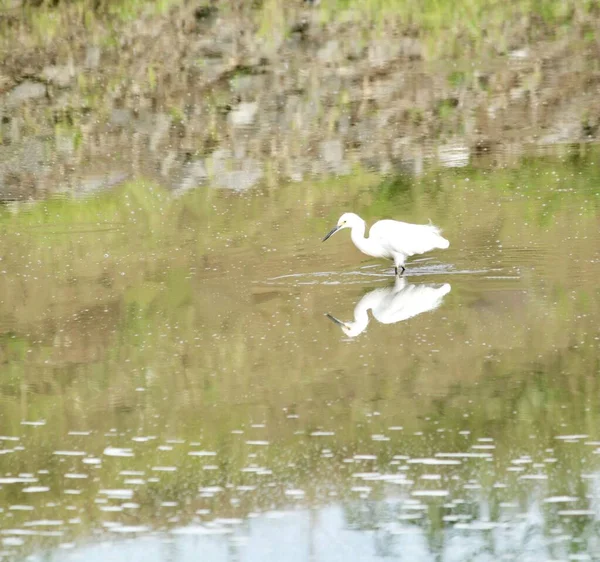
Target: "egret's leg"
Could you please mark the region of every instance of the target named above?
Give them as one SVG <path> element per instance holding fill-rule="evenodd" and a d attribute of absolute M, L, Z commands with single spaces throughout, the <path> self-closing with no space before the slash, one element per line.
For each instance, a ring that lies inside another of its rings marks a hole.
<path fill-rule="evenodd" d="M 396 276 L 400 276 L 404 273 L 405 269 L 406 268 L 402 265 L 398 266 L 395 267 L 395 272 Z"/>

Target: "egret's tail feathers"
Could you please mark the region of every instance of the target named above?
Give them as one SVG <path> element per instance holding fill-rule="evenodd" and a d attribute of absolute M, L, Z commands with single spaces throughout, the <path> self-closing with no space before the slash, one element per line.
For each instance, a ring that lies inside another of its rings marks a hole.
<path fill-rule="evenodd" d="M 440 236 L 439 239 L 438 244 L 438 248 L 443 249 L 444 249 L 448 248 L 450 244 L 448 240 Z"/>

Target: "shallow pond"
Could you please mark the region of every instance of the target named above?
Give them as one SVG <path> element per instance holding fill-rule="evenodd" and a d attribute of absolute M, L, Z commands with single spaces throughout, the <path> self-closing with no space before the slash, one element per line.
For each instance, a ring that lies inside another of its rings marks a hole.
<path fill-rule="evenodd" d="M 175 196 L 140 179 L 88 199 L 61 199 L 4 207 L 0 215 L 0 496 L 2 558 L 38 560 L 197 560 L 361 560 L 591 560 L 600 558 L 600 289 L 600 170 L 597 150 L 573 150 L 560 157 L 530 157 L 511 169 L 477 166 L 391 179 L 358 172 L 343 179 L 268 186 L 241 194 L 204 187 Z M 360 213 L 369 223 L 382 217 L 439 224 L 452 246 L 410 260 L 403 280 L 395 281 L 391 264 L 359 254 L 344 231 L 323 244 L 321 238 L 347 209 Z M 385 299 L 403 311 L 390 324 L 377 313 Z M 360 329 L 347 334 L 327 314 L 343 322 L 360 321 Z"/>

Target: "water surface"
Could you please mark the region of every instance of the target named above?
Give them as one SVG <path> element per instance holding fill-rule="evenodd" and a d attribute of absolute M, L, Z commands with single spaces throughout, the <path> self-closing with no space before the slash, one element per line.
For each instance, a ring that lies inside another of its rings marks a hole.
<path fill-rule="evenodd" d="M 386 557 L 415 560 L 591 560 L 600 557 L 599 450 L 600 190 L 597 154 L 591 149 L 561 158 L 531 157 L 510 169 L 476 166 L 396 180 L 357 172 L 349 177 L 262 188 L 242 194 L 202 187 L 177 197 L 141 179 L 85 200 L 61 199 L 4 208 L 0 216 L 0 291 L 1 371 L 0 529 L 3 558 L 41 560 L 196 560 L 200 552 L 209 560 L 376 560 Z M 368 222 L 387 217 L 439 224 L 451 248 L 411 259 L 400 286 L 390 264 L 359 254 L 344 231 L 324 244 L 320 240 L 344 211 L 359 212 Z M 326 313 L 345 323 L 355 319 L 355 309 L 370 320 L 358 334 L 346 334 Z M 398 322 L 377 315 L 377 305 L 400 294 Z"/>

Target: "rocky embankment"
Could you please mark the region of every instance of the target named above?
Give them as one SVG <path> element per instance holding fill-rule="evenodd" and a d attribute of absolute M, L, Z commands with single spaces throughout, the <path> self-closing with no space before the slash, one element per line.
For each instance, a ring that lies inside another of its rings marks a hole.
<path fill-rule="evenodd" d="M 594 142 L 600 132 L 600 47 L 587 22 L 572 26 L 558 38 L 531 40 L 531 21 L 513 29 L 503 48 L 489 48 L 478 56 L 427 56 L 428 39 L 423 33 L 393 25 L 371 28 L 342 17 L 323 23 L 316 6 L 297 1 L 277 27 L 249 9 L 220 8 L 218 3 L 207 5 L 180 4 L 164 14 L 146 14 L 112 32 L 86 33 L 78 23 L 51 41 L 26 48 L 13 43 L 0 70 L 0 198 L 4 200 L 36 198 L 57 192 L 85 194 L 137 177 L 149 178 L 179 192 L 204 184 L 237 190 L 325 174 L 348 174 L 356 165 L 384 173 L 406 171 L 419 174 L 427 165 L 462 166 L 483 155 L 504 164 L 534 147 L 551 147 L 568 143 Z"/>

